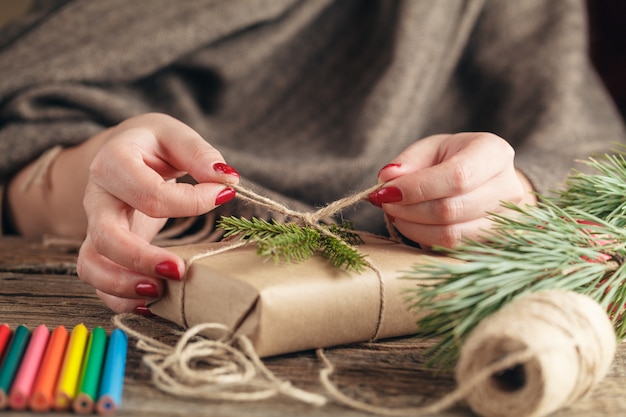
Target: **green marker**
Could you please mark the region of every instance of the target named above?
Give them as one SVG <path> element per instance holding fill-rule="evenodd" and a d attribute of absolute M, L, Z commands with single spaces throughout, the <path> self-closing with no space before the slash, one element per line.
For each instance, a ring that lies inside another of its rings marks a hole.
<path fill-rule="evenodd" d="M 26 326 L 20 325 L 16 328 L 10 344 L 7 349 L 6 354 L 2 363 L 0 366 L 0 410 L 5 409 L 8 403 L 8 394 L 18 369 L 23 355 L 27 347 L 30 336 L 30 331 Z"/>
<path fill-rule="evenodd" d="M 90 335 L 85 356 L 85 361 L 82 368 L 79 383 L 79 390 L 73 404 L 74 412 L 85 414 L 93 412 L 97 397 L 100 380 L 102 372 L 106 348 L 107 338 L 106 331 L 101 327 L 95 327 Z"/>

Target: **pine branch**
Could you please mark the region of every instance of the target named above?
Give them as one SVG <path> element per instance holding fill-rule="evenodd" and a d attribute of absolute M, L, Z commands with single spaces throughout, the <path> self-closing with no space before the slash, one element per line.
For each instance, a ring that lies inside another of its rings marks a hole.
<path fill-rule="evenodd" d="M 551 201 L 524 209 L 510 204 L 504 204 L 516 214 L 508 216 L 493 215 L 496 226 L 486 235 L 488 242 L 468 241 L 455 249 L 434 248 L 464 263 L 437 261 L 415 266 L 407 272 L 405 278 L 418 280 L 415 288 L 407 294 L 411 308 L 429 312 L 418 321 L 418 336 L 440 339 L 429 353 L 429 363 L 445 369 L 453 363 L 465 338 L 477 324 L 509 302 L 530 292 L 545 289 L 565 289 L 587 294 L 609 310 L 620 340 L 626 335 L 626 326 L 622 317 L 626 300 L 626 268 L 623 264 L 626 254 L 626 234 L 624 230 L 577 208 L 560 208 Z"/>
<path fill-rule="evenodd" d="M 626 161 L 623 154 L 607 155 L 601 159 L 590 158 L 584 163 L 599 173 L 594 175 L 575 172 L 568 177 L 565 190 L 560 192 L 557 197 L 552 199 L 557 205 L 583 211 L 621 227 L 626 226 Z"/>
<path fill-rule="evenodd" d="M 276 262 L 302 262 L 317 253 L 324 257 L 334 267 L 361 272 L 368 264 L 363 255 L 352 246 L 363 243 L 359 235 L 353 231 L 352 223 L 344 222 L 340 225 L 321 225 L 317 228 L 289 223 L 269 222 L 256 218 L 248 219 L 231 217 L 222 217 L 217 226 L 225 230 L 225 237 L 239 235 L 239 237 L 257 245 L 257 253 L 262 256 L 270 257 Z"/>

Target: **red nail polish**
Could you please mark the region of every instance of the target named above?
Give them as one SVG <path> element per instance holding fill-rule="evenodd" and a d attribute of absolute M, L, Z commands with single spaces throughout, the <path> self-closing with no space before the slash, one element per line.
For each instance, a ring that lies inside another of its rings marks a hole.
<path fill-rule="evenodd" d="M 402 200 L 402 193 L 400 189 L 396 187 L 385 187 L 373 192 L 369 194 L 368 198 L 371 203 L 376 206 L 381 207 L 385 203 L 393 203 L 398 202 Z"/>
<path fill-rule="evenodd" d="M 235 197 L 236 193 L 234 189 L 229 187 L 222 190 L 217 196 L 215 201 L 215 205 L 217 206 L 226 203 L 230 201 Z"/>
<path fill-rule="evenodd" d="M 217 172 L 222 174 L 231 175 L 238 177 L 241 175 L 236 171 L 236 170 L 226 163 L 218 162 L 213 165 L 213 169 Z"/>
<path fill-rule="evenodd" d="M 159 293 L 155 284 L 147 282 L 143 283 L 140 283 L 135 287 L 135 291 L 137 295 L 141 297 L 152 298 L 159 298 Z"/>
<path fill-rule="evenodd" d="M 172 261 L 166 261 L 156 265 L 155 270 L 157 275 L 162 278 L 176 280 L 181 280 L 180 272 L 176 263 Z"/>
<path fill-rule="evenodd" d="M 142 305 L 135 307 L 134 312 L 139 315 L 146 317 L 152 317 L 155 315 L 145 306 L 140 306 Z"/>
<path fill-rule="evenodd" d="M 383 171 L 389 168 L 396 168 L 401 166 L 401 164 L 395 163 L 391 163 L 386 165 L 379 170 L 378 176 L 380 176 Z"/>

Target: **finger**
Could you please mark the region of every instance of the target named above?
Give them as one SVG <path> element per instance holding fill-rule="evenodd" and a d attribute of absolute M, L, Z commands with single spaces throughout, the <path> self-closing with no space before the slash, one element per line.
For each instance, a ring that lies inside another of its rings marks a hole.
<path fill-rule="evenodd" d="M 464 239 L 481 239 L 489 228 L 493 226 L 493 222 L 484 217 L 467 222 L 442 225 L 431 225 L 419 224 L 395 218 L 393 224 L 402 235 L 408 239 L 426 247 L 440 246 L 448 248 L 454 248 L 460 244 Z"/>
<path fill-rule="evenodd" d="M 180 257 L 165 249 L 151 245 L 144 237 L 132 232 L 129 223 L 134 221 L 136 229 L 141 229 L 141 217 L 117 200 L 104 192 L 92 192 L 90 186 L 85 201 L 85 205 L 89 220 L 87 238 L 98 254 L 123 267 L 143 275 L 157 278 L 180 279 L 184 271 L 184 262 Z M 133 212 L 132 216 L 129 220 L 129 212 Z M 148 234 L 147 238 L 151 238 L 152 234 Z"/>
<path fill-rule="evenodd" d="M 207 183 L 193 184 L 171 181 L 165 181 L 160 174 L 146 166 L 142 157 L 119 151 L 112 155 L 107 153 L 101 154 L 95 159 L 90 168 L 90 180 L 100 188 L 95 191 L 106 191 L 127 204 L 152 217 L 185 217 L 194 216 L 205 213 L 235 197 L 235 193 L 233 189 L 220 183 Z"/>
<path fill-rule="evenodd" d="M 87 238 L 81 248 L 79 254 L 77 265 L 77 269 L 80 279 L 86 283 L 91 285 L 99 291 L 119 298 L 132 299 L 152 300 L 160 298 L 163 292 L 163 285 L 162 280 L 149 276 L 145 276 L 118 265 L 101 255 L 96 251 L 89 238 Z"/>
<path fill-rule="evenodd" d="M 118 297 L 105 293 L 101 291 L 97 290 L 96 293 L 101 300 L 115 313 L 131 313 L 146 314 L 146 301 L 141 299 L 127 299 Z"/>
<path fill-rule="evenodd" d="M 237 184 L 239 180 L 239 175 L 235 169 L 227 165 L 221 153 L 211 145 L 189 126 L 169 116 L 161 114 L 147 114 L 140 122 L 153 127 L 152 131 L 158 144 L 159 156 L 175 168 L 188 173 L 199 182 L 217 182 L 231 184 Z M 152 123 L 151 119 L 155 119 Z"/>
<path fill-rule="evenodd" d="M 428 146 L 422 147 L 419 142 L 409 148 L 393 162 L 400 165 L 392 169 L 392 174 L 402 174 L 389 181 L 386 186 L 399 188 L 403 194 L 401 204 L 412 204 L 424 201 L 450 197 L 467 193 L 479 187 L 505 170 L 513 166 L 513 149 L 502 139 L 490 134 L 463 133 L 455 135 L 444 135 L 445 143 L 440 135 L 429 138 Z M 422 150 L 427 150 L 422 155 Z M 437 152 L 432 151 L 437 148 Z"/>
<path fill-rule="evenodd" d="M 467 222 L 501 210 L 502 201 L 509 201 L 517 204 L 521 201 L 524 194 L 524 190 L 521 184 L 514 178 L 510 182 L 507 178 L 498 177 L 492 181 L 466 194 L 421 202 L 416 204 L 384 204 L 385 213 L 395 218 L 417 223 L 436 225 L 442 225 Z"/>

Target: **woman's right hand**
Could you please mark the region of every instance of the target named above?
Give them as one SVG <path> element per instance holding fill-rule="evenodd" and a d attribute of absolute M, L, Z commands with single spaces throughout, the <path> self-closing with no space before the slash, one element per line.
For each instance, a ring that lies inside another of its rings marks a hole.
<path fill-rule="evenodd" d="M 163 290 L 162 279 L 181 280 L 185 271 L 184 261 L 174 253 L 149 244 L 169 218 L 201 215 L 234 198 L 236 192 L 228 185 L 239 183 L 239 174 L 225 162 L 221 154 L 188 126 L 173 118 L 162 114 L 146 114 L 129 119 L 99 135 L 104 142 L 91 163 L 88 181 L 83 201 L 88 223 L 87 234 L 78 256 L 77 273 L 83 281 L 95 287 L 100 298 L 115 312 L 146 312 L 145 301 L 160 297 Z M 194 185 L 174 180 L 188 173 L 199 183 Z"/>

